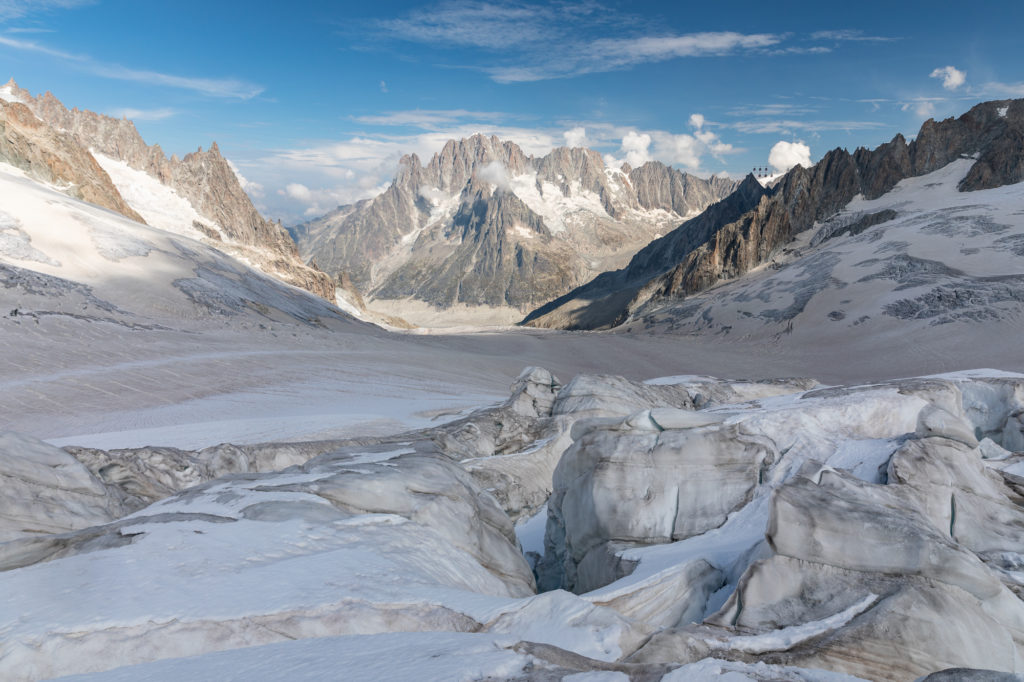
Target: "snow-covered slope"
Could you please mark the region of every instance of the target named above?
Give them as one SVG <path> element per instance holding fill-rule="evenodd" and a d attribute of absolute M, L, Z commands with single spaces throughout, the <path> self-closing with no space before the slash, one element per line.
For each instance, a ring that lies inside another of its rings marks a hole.
<path fill-rule="evenodd" d="M 110 178 L 123 198 L 141 215 L 147 224 L 165 231 L 199 240 L 208 235 L 196 228 L 195 224 L 209 222 L 201 216 L 187 199 L 181 196 L 172 188 L 165 185 L 146 173 L 132 168 L 125 162 L 104 155 L 94 151 L 93 156 Z"/>
<path fill-rule="evenodd" d="M 641 309 L 627 326 L 680 333 L 767 339 L 782 333 L 784 343 L 807 345 L 870 342 L 880 348 L 891 348 L 932 336 L 999 347 L 1024 323 L 1024 183 L 968 192 L 957 189 L 976 161 L 962 158 L 930 174 L 901 181 L 890 192 L 870 201 L 859 195 L 837 214 L 808 231 L 755 271 L 683 301 L 658 300 Z"/>
<path fill-rule="evenodd" d="M 250 269 L 213 248 L 180 235 L 188 230 L 180 222 L 167 225 L 177 228 L 173 233 L 138 223 L 114 213 L 64 195 L 55 188 L 42 185 L 11 166 L 0 164 L 0 268 L 3 274 L 3 305 L 10 323 L 50 316 L 67 316 L 138 328 L 159 325 L 186 326 L 191 322 L 214 323 L 232 318 L 272 321 L 285 319 L 312 325 L 331 323 L 348 324 L 352 319 L 323 300 Z M 152 212 L 162 223 L 168 216 Z"/>

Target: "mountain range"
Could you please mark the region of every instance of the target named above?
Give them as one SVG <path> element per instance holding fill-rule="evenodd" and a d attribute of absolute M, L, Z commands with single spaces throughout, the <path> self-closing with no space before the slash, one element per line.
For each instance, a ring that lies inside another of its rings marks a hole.
<path fill-rule="evenodd" d="M 609 170 L 592 150 L 560 148 L 539 159 L 490 136 L 451 142 L 425 166 L 409 155 L 387 192 L 334 214 L 362 239 L 334 239 L 317 220 L 294 231 L 306 247 L 322 237 L 349 266 L 328 274 L 303 264 L 288 233 L 256 212 L 217 146 L 177 159 L 143 143 L 131 123 L 65 108 L 51 96 L 31 97 L 11 82 L 0 90 L 0 676 L 27 682 L 67 675 L 90 680 L 274 679 L 751 680 L 1016 680 L 1024 669 L 1024 362 L 1024 100 L 989 102 L 871 150 L 837 150 L 772 182 L 696 179 L 658 164 Z M 382 303 L 480 322 L 485 310 L 509 316 L 536 301 L 528 323 L 593 333 L 531 328 L 393 333 L 356 318 Z M 570 279 L 620 262 L 569 292 Z"/>
<path fill-rule="evenodd" d="M 383 193 L 294 228 L 301 253 L 329 273 L 351 281 L 372 309 L 383 310 L 418 323 L 468 321 L 514 322 L 531 309 L 574 288 L 596 274 L 620 266 L 641 247 L 735 190 L 736 183 L 726 178 L 701 179 L 654 161 L 637 168 L 607 168 L 599 153 L 585 148 L 557 148 L 542 157 L 527 156 L 516 143 L 479 135 L 451 141 L 424 166 L 416 155 L 403 156 L 393 182 Z"/>
<path fill-rule="evenodd" d="M 716 288 L 699 301 L 715 300 L 719 312 L 728 292 L 746 288 L 743 277 L 758 269 L 783 270 L 779 275 L 761 273 L 760 278 L 786 279 L 791 297 L 786 300 L 768 283 L 758 296 L 759 302 L 785 305 L 786 314 L 770 315 L 753 311 L 743 294 L 735 295 L 729 320 L 751 316 L 789 324 L 820 291 L 845 288 L 847 281 L 831 281 L 837 259 L 831 248 L 847 240 L 883 240 L 870 265 L 896 270 L 896 276 L 877 275 L 902 289 L 939 284 L 945 274 L 960 285 L 978 285 L 972 278 L 1007 275 L 1005 263 L 975 254 L 1012 251 L 1016 243 L 1010 223 L 997 227 L 987 209 L 984 191 L 1018 183 L 1024 178 L 1024 101 L 1008 100 L 979 104 L 959 118 L 926 122 L 911 143 L 901 135 L 873 150 L 833 150 L 811 168 L 794 167 L 768 190 L 749 176 L 736 193 L 641 250 L 625 268 L 604 274 L 530 313 L 524 321 L 529 325 L 573 329 L 609 328 L 633 320 L 674 319 L 673 328 L 706 328 L 692 316 L 709 320 L 707 312 L 692 296 Z M 961 241 L 939 249 L 935 234 L 944 234 Z M 996 240 L 974 246 L 966 242 L 985 234 Z M 928 200 L 911 199 L 912 186 L 926 192 Z M 975 222 L 993 226 L 956 231 L 956 223 L 966 227 Z M 955 263 L 968 261 L 978 262 L 965 273 Z M 844 319 L 843 307 L 837 302 L 832 319 Z M 930 271 L 929 277 L 912 277 L 907 271 Z M 946 202 L 959 218 L 938 210 Z M 931 181 L 911 182 L 934 173 L 941 176 Z M 916 236 L 906 234 L 906 225 L 917 225 Z M 928 219 L 938 220 L 948 226 L 940 229 Z M 921 290 L 923 296 L 938 295 Z"/>

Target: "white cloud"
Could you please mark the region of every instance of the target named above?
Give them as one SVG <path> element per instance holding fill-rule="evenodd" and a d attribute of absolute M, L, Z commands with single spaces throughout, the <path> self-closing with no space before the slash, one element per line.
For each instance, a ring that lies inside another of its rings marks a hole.
<path fill-rule="evenodd" d="M 742 52 L 763 50 L 784 40 L 787 36 L 771 34 L 745 34 L 732 31 L 705 32 L 671 35 L 643 35 L 641 31 L 650 24 L 642 17 L 626 15 L 595 2 L 564 2 L 529 4 L 522 2 L 497 3 L 485 0 L 448 0 L 428 7 L 413 10 L 397 18 L 372 23 L 371 27 L 389 38 L 450 48 L 476 48 L 494 53 L 493 62 L 472 65 L 491 76 L 494 81 L 506 83 L 561 78 L 628 68 L 634 65 L 684 57 L 719 56 Z M 617 37 L 593 39 L 594 35 L 613 33 Z"/>
<path fill-rule="evenodd" d="M 955 90 L 965 83 L 966 77 L 966 72 L 961 71 L 953 66 L 944 66 L 946 67 L 937 68 L 930 73 L 930 78 L 941 78 L 943 87 L 948 90 Z"/>
<path fill-rule="evenodd" d="M 514 5 L 501 5 L 484 2 L 449 1 L 427 8 L 414 10 L 401 18 L 377 22 L 377 26 L 393 36 L 406 40 L 423 43 L 503 49 L 527 43 L 552 39 L 559 35 L 558 23 L 570 17 L 565 7 Z"/>
<path fill-rule="evenodd" d="M 690 125 L 699 131 L 703 127 L 705 122 L 705 117 L 701 114 L 695 113 L 690 115 L 689 121 Z"/>
<path fill-rule="evenodd" d="M 416 127 L 427 130 L 432 130 L 460 122 L 493 122 L 509 119 L 511 115 L 501 112 L 495 112 L 473 111 L 461 109 L 439 110 L 416 110 L 392 111 L 381 114 L 356 117 L 355 121 L 369 125 L 386 126 L 403 126 Z"/>
<path fill-rule="evenodd" d="M 243 190 L 248 193 L 251 197 L 261 198 L 264 194 L 264 187 L 259 183 L 249 181 L 241 172 L 237 166 L 230 159 L 225 159 L 228 165 L 236 177 Z"/>
<path fill-rule="evenodd" d="M 20 18 L 36 12 L 57 9 L 67 9 L 83 5 L 92 4 L 93 0 L 0 0 L 0 21 Z"/>
<path fill-rule="evenodd" d="M 585 147 L 589 146 L 585 127 L 577 126 L 563 133 L 566 146 L 571 148 L 580 147 Z"/>
<path fill-rule="evenodd" d="M 1020 83 L 987 82 L 982 87 L 982 91 L 985 96 L 1016 98 L 1024 97 L 1024 82 Z"/>
<path fill-rule="evenodd" d="M 623 137 L 621 145 L 621 151 L 625 156 L 625 161 L 633 167 L 637 167 L 650 160 L 649 148 L 651 143 L 651 136 L 645 133 L 640 133 L 631 130 Z"/>
<path fill-rule="evenodd" d="M 388 93 L 389 91 L 386 81 L 382 80 L 379 83 L 379 88 L 382 93 Z"/>
<path fill-rule="evenodd" d="M 312 202 L 313 199 L 311 190 L 303 184 L 297 183 L 291 183 L 286 186 L 285 191 L 286 195 L 301 202 L 307 203 Z"/>
<path fill-rule="evenodd" d="M 765 54 L 773 56 L 780 55 L 822 54 L 826 54 L 832 52 L 833 48 L 822 46 L 801 47 L 799 46 L 789 46 L 781 48 L 766 50 Z"/>
<path fill-rule="evenodd" d="M 527 82 L 556 78 L 563 78 L 624 69 L 641 64 L 659 62 L 677 58 L 719 56 L 759 50 L 774 45 L 782 40 L 782 36 L 771 34 L 744 34 L 733 32 L 707 32 L 669 36 L 626 38 L 608 38 L 570 44 L 562 43 L 561 48 L 554 50 L 549 46 L 536 52 L 531 59 L 532 63 L 489 67 L 482 68 L 498 83 Z"/>
<path fill-rule="evenodd" d="M 432 206 L 436 206 L 448 198 L 448 194 L 437 188 L 424 186 L 419 188 L 418 194 L 428 201 Z"/>
<path fill-rule="evenodd" d="M 728 125 L 741 133 L 752 134 L 790 134 L 797 131 L 816 132 L 839 130 L 845 131 L 864 130 L 887 127 L 885 123 L 876 121 L 834 120 L 807 120 L 787 119 L 771 120 L 754 119 L 756 120 L 738 121 Z"/>
<path fill-rule="evenodd" d="M 737 50 L 758 48 L 770 46 L 780 42 L 781 37 L 773 34 L 744 34 L 728 31 L 723 32 L 705 32 L 671 36 L 645 37 L 621 39 L 604 39 L 593 42 L 589 51 L 591 56 L 617 63 L 630 64 L 654 61 L 661 61 L 677 57 L 687 57 L 728 54 Z"/>
<path fill-rule="evenodd" d="M 14 49 L 46 55 L 66 62 L 73 67 L 104 78 L 147 84 L 153 84 L 194 91 L 208 96 L 239 99 L 250 99 L 263 92 L 264 87 L 235 79 L 227 79 L 188 77 L 130 68 L 117 64 L 100 62 L 86 55 L 77 55 L 29 41 L 0 36 L 0 44 Z"/>
<path fill-rule="evenodd" d="M 85 62 L 85 68 L 96 75 L 110 79 L 149 84 L 154 84 L 197 92 L 208 96 L 237 99 L 250 99 L 265 91 L 262 86 L 235 79 L 225 79 L 188 77 L 145 70 L 133 69 L 115 64 L 104 64 L 91 61 Z"/>
<path fill-rule="evenodd" d="M 804 104 L 771 103 L 769 104 L 764 104 L 737 106 L 729 110 L 728 115 L 738 117 L 746 117 L 759 116 L 772 117 L 791 116 L 817 113 L 817 109 Z"/>
<path fill-rule="evenodd" d="M 700 123 L 702 127 L 695 131 L 693 135 L 684 133 L 678 134 L 660 130 L 638 131 L 634 129 L 625 129 L 622 135 L 618 156 L 607 154 L 603 157 L 607 167 L 618 168 L 624 161 L 632 167 L 636 167 L 654 159 L 670 165 L 680 166 L 690 172 L 700 172 L 702 168 L 702 159 L 705 154 L 710 154 L 716 158 L 741 151 L 730 144 L 722 142 L 717 134 L 706 128 L 706 120 L 699 114 L 690 117 L 691 124 Z"/>
<path fill-rule="evenodd" d="M 866 35 L 860 30 L 843 29 L 841 30 L 827 30 L 814 32 L 810 35 L 811 40 L 846 41 L 857 41 L 880 42 L 897 40 L 897 38 L 878 36 L 872 36 Z"/>
<path fill-rule="evenodd" d="M 812 165 L 809 146 L 801 142 L 778 141 L 770 150 L 768 163 L 782 174 L 798 164 L 808 169 Z"/>
<path fill-rule="evenodd" d="M 905 102 L 900 106 L 901 111 L 912 111 L 918 116 L 922 118 L 927 118 L 931 117 L 935 114 L 936 108 L 932 100 L 926 98 L 922 98 L 909 102 Z"/>
<path fill-rule="evenodd" d="M 679 164 L 691 170 L 697 169 L 700 165 L 701 148 L 697 139 L 687 134 L 681 134 L 677 135 L 673 135 L 669 143 L 671 150 L 671 163 Z"/>
<path fill-rule="evenodd" d="M 476 171 L 476 177 L 480 180 L 494 185 L 498 188 L 507 191 L 510 189 L 510 179 L 508 171 L 500 161 L 493 161 Z"/>
<path fill-rule="evenodd" d="M 133 121 L 149 121 L 162 120 L 173 116 L 177 113 L 174 109 L 168 108 L 162 108 L 145 110 L 133 108 L 119 108 L 110 110 L 109 115 L 116 118 L 126 118 Z"/>

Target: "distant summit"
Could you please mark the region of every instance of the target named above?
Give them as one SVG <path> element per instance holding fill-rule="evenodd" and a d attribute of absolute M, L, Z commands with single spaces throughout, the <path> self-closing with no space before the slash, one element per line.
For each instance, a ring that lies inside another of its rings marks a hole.
<path fill-rule="evenodd" d="M 477 134 L 457 141 L 452 139 L 424 165 L 416 155 L 403 156 L 392 184 L 380 196 L 341 208 L 295 229 L 301 252 L 333 275 L 347 274 L 367 299 L 367 305 L 424 324 L 464 322 L 514 322 L 528 309 L 558 296 L 603 270 L 621 266 L 639 248 L 731 192 L 737 183 L 721 177 L 704 180 L 652 161 L 638 168 L 607 169 L 599 153 L 585 148 L 558 148 L 543 157 L 528 156 L 515 143 Z"/>

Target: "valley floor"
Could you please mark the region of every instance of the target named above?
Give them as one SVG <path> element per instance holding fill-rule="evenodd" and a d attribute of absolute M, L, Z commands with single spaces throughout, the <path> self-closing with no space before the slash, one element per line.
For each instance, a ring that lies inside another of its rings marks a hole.
<path fill-rule="evenodd" d="M 263 441 L 381 435 L 444 421 L 460 411 L 502 400 L 512 379 L 526 366 L 544 366 L 565 382 L 580 373 L 614 374 L 637 380 L 676 374 L 695 374 L 737 379 L 808 377 L 830 384 L 855 383 L 984 367 L 1024 372 L 1024 354 L 1019 352 L 1020 325 L 988 323 L 974 339 L 936 334 L 920 339 L 894 333 L 889 339 L 815 339 L 810 343 L 792 343 L 798 339 L 755 341 L 639 333 L 566 333 L 519 329 L 459 334 L 387 334 L 363 328 L 352 331 L 311 330 L 300 326 L 272 325 L 265 329 L 216 327 L 203 331 L 128 330 L 104 323 L 44 318 L 39 320 L 0 317 L 4 348 L 0 361 L 0 426 L 59 444 L 110 448 L 155 445 L 195 448 L 223 442 L 248 443 Z"/>

